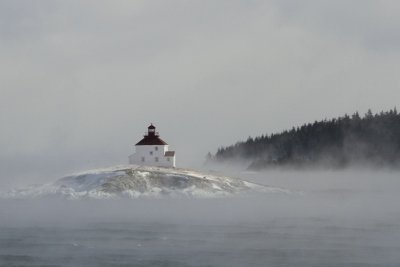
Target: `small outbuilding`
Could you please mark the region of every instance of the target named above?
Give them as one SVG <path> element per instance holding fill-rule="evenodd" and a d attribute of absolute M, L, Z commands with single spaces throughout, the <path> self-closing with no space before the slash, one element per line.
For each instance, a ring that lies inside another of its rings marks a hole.
<path fill-rule="evenodd" d="M 135 146 L 135 153 L 129 156 L 129 164 L 143 165 L 165 167 L 176 167 L 175 151 L 169 151 L 168 144 L 160 138 L 155 126 L 152 123 L 148 128 L 148 132 L 144 135 L 143 139 L 138 142 Z"/>

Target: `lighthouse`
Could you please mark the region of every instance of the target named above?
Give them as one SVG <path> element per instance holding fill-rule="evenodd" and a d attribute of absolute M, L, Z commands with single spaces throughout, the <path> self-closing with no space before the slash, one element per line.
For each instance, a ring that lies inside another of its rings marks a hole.
<path fill-rule="evenodd" d="M 152 123 L 148 128 L 147 132 L 144 136 L 135 146 L 135 153 L 129 156 L 129 164 L 143 165 L 165 167 L 176 167 L 175 151 L 169 151 L 168 144 L 160 138 L 159 134 L 156 130 L 156 128 Z"/>

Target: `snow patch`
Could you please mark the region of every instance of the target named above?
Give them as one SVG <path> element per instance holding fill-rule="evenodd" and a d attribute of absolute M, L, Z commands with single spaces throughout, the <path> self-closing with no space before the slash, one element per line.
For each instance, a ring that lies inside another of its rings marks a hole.
<path fill-rule="evenodd" d="M 228 177 L 205 174 L 191 170 L 183 169 L 130 165 L 126 166 L 125 165 L 108 168 L 97 169 L 70 175 L 60 179 L 52 183 L 40 185 L 34 185 L 21 189 L 17 189 L 4 193 L 0 193 L 1 198 L 23 199 L 40 198 L 88 199 L 143 198 L 182 197 L 207 198 L 232 196 L 236 194 L 250 192 L 273 192 L 288 193 L 288 191 L 276 188 L 267 187 L 251 183 L 238 179 Z"/>

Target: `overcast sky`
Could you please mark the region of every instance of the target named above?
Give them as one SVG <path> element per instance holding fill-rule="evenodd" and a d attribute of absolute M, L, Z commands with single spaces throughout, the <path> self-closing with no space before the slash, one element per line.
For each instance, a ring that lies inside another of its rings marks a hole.
<path fill-rule="evenodd" d="M 22 1 L 6 0 L 0 2 L 0 179 L 10 182 L 25 177 L 60 175 L 88 168 L 125 163 L 135 144 L 141 137 L 151 121 L 157 126 L 162 138 L 177 152 L 177 164 L 181 167 L 195 167 L 201 165 L 207 151 L 215 152 L 220 145 L 228 145 L 252 136 L 276 132 L 319 119 L 330 118 L 357 111 L 363 114 L 370 108 L 375 112 L 392 108 L 400 102 L 400 1 L 337 0 L 267 1 L 98 1 Z"/>

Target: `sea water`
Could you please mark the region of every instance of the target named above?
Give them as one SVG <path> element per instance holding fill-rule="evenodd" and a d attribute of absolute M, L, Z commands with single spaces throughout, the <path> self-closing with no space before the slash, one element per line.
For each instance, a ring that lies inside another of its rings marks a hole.
<path fill-rule="evenodd" d="M 246 174 L 246 178 L 257 182 L 289 188 L 292 193 L 274 193 L 213 199 L 152 199 L 88 201 L 61 201 L 49 199 L 30 201 L 1 200 L 0 205 L 0 266 L 308 266 L 400 266 L 400 238 L 399 179 L 396 173 L 341 172 L 321 173 L 271 172 L 257 175 Z"/>

